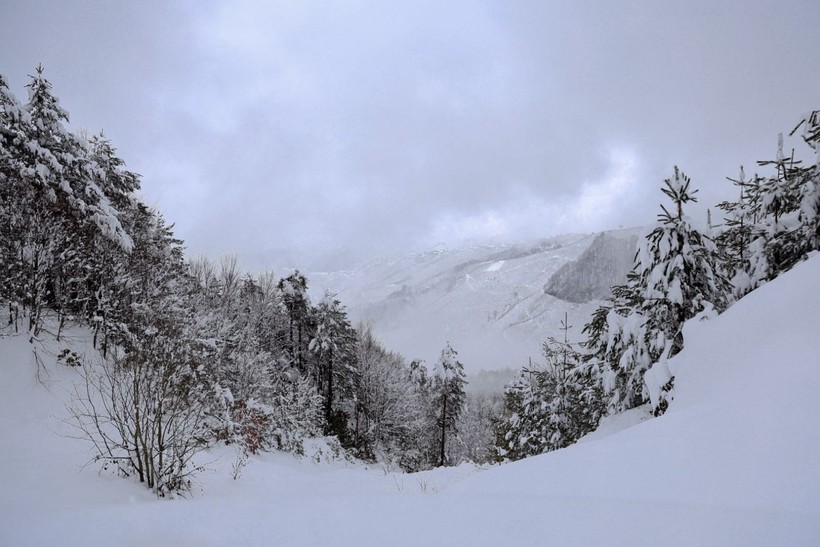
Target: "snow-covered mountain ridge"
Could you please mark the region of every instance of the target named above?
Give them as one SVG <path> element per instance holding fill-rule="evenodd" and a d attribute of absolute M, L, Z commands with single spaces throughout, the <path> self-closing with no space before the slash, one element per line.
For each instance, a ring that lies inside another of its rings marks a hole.
<path fill-rule="evenodd" d="M 434 361 L 447 340 L 451 342 L 468 370 L 516 368 L 526 364 L 529 358 L 540 359 L 540 344 L 550 336 L 556 336 L 565 312 L 575 327 L 569 334 L 580 340 L 580 332 L 596 305 L 596 301 L 568 301 L 545 293 L 545 286 L 557 271 L 581 258 L 596 239 L 596 234 L 570 234 L 528 243 L 478 246 L 467 248 L 441 249 L 371 262 L 353 271 L 310 273 L 311 289 L 316 298 L 327 288 L 340 295 L 354 321 L 365 320 L 372 322 L 377 333 L 389 347 L 402 353 L 407 357 Z M 611 231 L 610 240 L 622 242 L 634 236 L 633 231 Z M 631 257 L 635 247 L 624 252 L 620 247 L 615 250 Z M 616 282 L 620 282 L 620 275 L 607 273 Z M 572 286 L 572 279 L 564 279 L 564 284 Z"/>

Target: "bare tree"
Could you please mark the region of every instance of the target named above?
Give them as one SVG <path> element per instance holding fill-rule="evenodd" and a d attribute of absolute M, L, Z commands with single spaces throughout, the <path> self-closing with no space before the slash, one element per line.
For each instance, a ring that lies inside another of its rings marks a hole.
<path fill-rule="evenodd" d="M 80 437 L 91 442 L 96 452 L 95 461 L 103 461 L 105 469 L 113 464 L 118 471 L 127 476 L 134 474 L 159 496 L 188 489 L 190 478 L 197 470 L 192 463 L 193 456 L 206 444 L 205 411 L 210 398 L 190 359 L 190 352 L 180 342 L 158 337 L 141 345 L 139 350 L 119 359 L 103 362 L 82 371 L 83 382 L 75 386 L 75 397 L 69 405 L 69 422 L 77 428 Z"/>

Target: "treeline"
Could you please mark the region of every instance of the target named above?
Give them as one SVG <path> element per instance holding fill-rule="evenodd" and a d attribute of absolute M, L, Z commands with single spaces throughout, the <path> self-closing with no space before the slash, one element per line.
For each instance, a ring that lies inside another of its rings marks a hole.
<path fill-rule="evenodd" d="M 543 345 L 545 364 L 525 369 L 505 394 L 505 415 L 497 432 L 500 457 L 513 460 L 567 446 L 596 428 L 602 417 L 649 404 L 655 416 L 663 413 L 674 396 L 674 377 L 665 363 L 684 347 L 682 324 L 698 315 L 717 315 L 741 297 L 795 265 L 820 247 L 820 110 L 805 115 L 789 135 L 799 131 L 816 158 L 806 166 L 783 150 L 783 136 L 779 137 L 776 159 L 757 162 L 773 174 L 746 177 L 742 168 L 738 179 L 728 179 L 737 187 L 739 199 L 718 204 L 725 216 L 722 225 L 710 226 L 707 234 L 697 230 L 683 213 L 686 205 L 697 200 L 688 177 L 677 168 L 661 189 L 670 200 L 662 206 L 658 221 L 649 234 L 638 242 L 633 266 L 625 284 L 612 287 L 611 295 L 582 329 L 587 338 L 579 345 L 552 338 Z M 563 323 L 564 334 L 571 327 Z"/>
<path fill-rule="evenodd" d="M 383 347 L 368 325 L 352 326 L 342 303 L 330 292 L 314 304 L 308 296 L 308 280 L 298 271 L 280 280 L 269 273 L 254 276 L 241 272 L 235 259 L 186 261 L 183 245 L 160 213 L 145 205 L 138 196 L 140 176 L 129 171 L 106 136 L 72 132 L 67 127 L 68 119 L 39 66 L 28 84 L 29 101 L 20 103 L 0 75 L 0 301 L 8 312 L 7 330 L 27 335 L 33 343 L 48 332 L 59 341 L 67 324 L 88 325 L 103 362 L 77 367 L 82 378 L 72 407 L 73 423 L 96 450 L 98 460 L 140 480 L 159 494 L 185 489 L 194 470 L 191 458 L 201 449 L 219 442 L 236 444 L 244 454 L 273 449 L 301 453 L 305 438 L 323 435 L 335 440 L 337 449 L 366 460 L 380 460 L 410 471 L 491 456 L 493 442 L 486 402 L 466 397 L 464 368 L 448 343 L 432 371 Z"/>

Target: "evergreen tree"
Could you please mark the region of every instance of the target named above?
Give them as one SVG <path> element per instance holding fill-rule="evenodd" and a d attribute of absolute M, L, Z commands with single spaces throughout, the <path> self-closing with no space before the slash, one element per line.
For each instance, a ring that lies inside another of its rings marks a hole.
<path fill-rule="evenodd" d="M 310 333 L 311 329 L 310 320 L 310 302 L 307 294 L 308 286 L 307 279 L 297 269 L 293 274 L 279 281 L 278 286 L 284 304 L 288 314 L 288 323 L 287 346 L 291 362 L 301 371 L 306 372 L 305 355 L 307 351 L 307 345 L 311 338 Z"/>
<path fill-rule="evenodd" d="M 676 168 L 673 177 L 665 180 L 663 192 L 673 202 L 671 211 L 663 205 L 658 224 L 639 244 L 634 267 L 625 286 L 614 287 L 610 304 L 600 308 L 585 329 L 591 336 L 587 344 L 601 378 L 602 387 L 609 397 L 608 406 L 610 412 L 619 412 L 639 405 L 649 400 L 643 375 L 653 364 L 680 351 L 683 346 L 682 323 L 705 310 L 722 311 L 727 305 L 731 287 L 721 268 L 714 242 L 693 227 L 683 213 L 685 204 L 696 201 L 695 190 L 690 190 L 690 179 Z M 664 389 L 671 389 L 673 378 L 669 378 Z M 661 401 L 661 413 L 667 404 Z"/>
<path fill-rule="evenodd" d="M 711 239 L 694 228 L 683 214 L 683 207 L 687 202 L 696 202 L 695 191 L 690 190 L 690 179 L 675 167 L 674 177 L 665 180 L 666 187 L 661 189 L 673 202 L 674 208 L 671 213 L 662 205 L 662 212 L 659 216 L 660 222 L 638 248 L 636 266 L 637 282 L 642 289 L 643 310 L 650 320 L 650 327 L 663 334 L 663 338 L 658 337 L 652 347 L 653 357 L 666 350 L 672 356 L 684 346 L 680 328 L 685 321 L 711 306 L 720 311 L 726 308 L 729 285 L 720 266 L 715 246 Z"/>
<path fill-rule="evenodd" d="M 25 107 L 31 119 L 32 137 L 31 145 L 37 148 L 45 161 L 37 164 L 36 170 L 43 175 L 49 191 L 48 198 L 53 201 L 66 217 L 81 225 L 88 223 L 101 233 L 118 243 L 125 251 L 129 251 L 132 245 L 131 239 L 122 227 L 116 210 L 95 179 L 106 175 L 89 155 L 84 143 L 63 125 L 68 122 L 68 113 L 59 106 L 59 100 L 51 93 L 52 85 L 44 78 L 42 65 L 38 67 L 28 86 L 29 90 L 29 100 Z"/>
<path fill-rule="evenodd" d="M 355 372 L 355 347 L 356 335 L 348 320 L 345 308 L 332 292 L 327 291 L 315 309 L 315 333 L 309 344 L 309 350 L 315 354 L 317 359 L 316 376 L 319 381 L 320 390 L 324 395 L 324 408 L 327 433 L 337 435 L 346 445 L 347 437 L 347 417 L 342 410 L 333 407 L 340 394 L 347 395 L 351 387 L 350 375 Z"/>
<path fill-rule="evenodd" d="M 448 342 L 443 350 L 434 370 L 432 388 L 433 400 L 436 410 L 436 423 L 439 434 L 438 444 L 439 452 L 439 465 L 443 466 L 447 463 L 446 454 L 447 437 L 457 434 L 458 418 L 463 410 L 466 396 L 464 390 L 466 379 L 462 365 L 457 358 L 457 353 Z"/>
<path fill-rule="evenodd" d="M 0 248 L 2 252 L 2 288 L 8 299 L 10 320 L 18 329 L 20 314 L 29 314 L 28 330 L 36 336 L 39 330 L 41 309 L 46 305 L 49 276 L 58 254 L 57 240 L 73 230 L 66 224 L 55 206 L 56 195 L 47 183 L 53 170 L 61 170 L 62 166 L 52 152 L 37 142 L 35 126 L 29 108 L 20 104 L 8 88 L 4 79 L 0 77 L 0 123 L 3 145 L 0 149 L 0 214 L 2 214 Z"/>
<path fill-rule="evenodd" d="M 630 271 L 627 284 L 613 286 L 610 298 L 594 312 L 591 321 L 583 328 L 588 337 L 584 344 L 587 352 L 584 357 L 583 370 L 596 379 L 604 394 L 605 405 L 608 413 L 615 413 L 641 405 L 645 400 L 643 389 L 643 372 L 649 365 L 649 359 L 647 343 L 647 319 L 642 312 L 643 305 L 636 274 Z M 638 362 L 644 366 L 633 366 Z"/>
<path fill-rule="evenodd" d="M 499 453 L 503 458 L 514 460 L 569 446 L 596 427 L 602 414 L 601 394 L 595 379 L 582 365 L 582 355 L 568 339 L 569 326 L 566 317 L 560 326 L 564 333 L 563 341 L 550 337 L 542 346 L 545 365 L 525 368 L 506 392 L 506 407 L 507 417 L 503 426 L 503 438 L 499 446 Z"/>
<path fill-rule="evenodd" d="M 782 133 L 778 138 L 776 159 L 757 162 L 760 167 L 774 167 L 773 176 L 765 177 L 756 174 L 750 181 L 733 181 L 743 188 L 738 202 L 723 202 L 720 207 L 728 212 L 725 229 L 718 235 L 718 242 L 729 260 L 729 266 L 734 272 L 735 297 L 740 297 L 803 260 L 811 251 L 820 249 L 820 222 L 817 217 L 820 206 L 820 169 L 816 160 L 807 167 L 794 158 L 794 152 L 785 154 Z M 807 114 L 792 131 L 792 135 L 802 127 L 802 138 L 817 155 L 818 141 L 818 110 Z"/>
<path fill-rule="evenodd" d="M 755 206 L 754 201 L 759 195 L 758 177 L 747 182 L 744 169 L 741 165 L 738 179 L 728 179 L 738 188 L 739 198 L 737 202 L 727 201 L 722 202 L 717 206 L 725 212 L 724 223 L 720 228 L 715 237 L 715 243 L 721 253 L 727 275 L 733 288 L 732 299 L 737 300 L 751 290 L 754 284 L 752 279 L 759 276 L 754 273 L 755 268 L 751 265 L 751 257 L 750 246 L 755 233 L 754 228 L 757 221 L 754 217 Z"/>
<path fill-rule="evenodd" d="M 806 114 L 797 126 L 792 130 L 791 135 L 802 127 L 801 135 L 804 141 L 815 153 L 815 160 L 813 164 L 803 169 L 799 176 L 800 208 L 799 216 L 802 239 L 805 243 L 800 250 L 802 260 L 809 251 L 820 250 L 820 109 Z"/>

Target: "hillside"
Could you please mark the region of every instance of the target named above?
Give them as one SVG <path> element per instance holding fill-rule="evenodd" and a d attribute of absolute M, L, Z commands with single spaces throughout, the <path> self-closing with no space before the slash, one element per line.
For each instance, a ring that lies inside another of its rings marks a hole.
<path fill-rule="evenodd" d="M 612 284 L 622 284 L 626 282 L 628 272 L 632 269 L 634 262 L 634 255 L 640 231 L 636 229 L 613 232 L 603 232 L 598 234 L 587 249 L 577 259 L 562 266 L 551 276 L 544 289 L 547 294 L 566 301 L 580 303 L 604 299 L 610 296 Z"/>
<path fill-rule="evenodd" d="M 328 288 L 337 293 L 346 304 L 353 319 L 370 320 L 386 345 L 410 358 L 421 358 L 433 363 L 447 340 L 451 341 L 468 370 L 516 368 L 526 364 L 529 358 L 540 359 L 540 345 L 550 336 L 557 336 L 560 323 L 566 312 L 574 329 L 569 333 L 579 339 L 582 326 L 587 322 L 597 302 L 589 298 L 584 301 L 573 302 L 545 293 L 544 286 L 555 274 L 581 257 L 587 256 L 586 265 L 591 263 L 588 251 L 592 243 L 599 240 L 594 234 L 561 236 L 529 243 L 437 250 L 370 262 L 353 271 L 309 273 L 314 298 Z M 634 240 L 616 233 L 594 247 L 611 256 L 623 254 L 622 259 L 630 262 L 634 254 Z M 620 281 L 622 272 L 603 269 L 598 276 L 598 284 L 606 284 L 605 276 L 613 283 Z M 580 278 L 564 278 L 564 286 L 571 292 L 583 289 L 573 289 Z"/>
<path fill-rule="evenodd" d="M 199 463 L 219 473 L 204 473 L 189 500 L 160 501 L 138 484 L 97 472 L 83 443 L 63 436 L 69 431 L 60 419 L 76 369 L 53 362 L 54 343 L 41 347 L 42 367 L 36 366 L 26 336 L 4 336 L 0 341 L 0 437 L 3 449 L 0 464 L 0 545 L 320 545 L 512 545 L 729 545 L 812 545 L 820 535 L 820 439 L 815 433 L 820 401 L 813 392 L 820 381 L 816 344 L 820 333 L 820 295 L 815 286 L 820 274 L 820 257 L 816 256 L 741 300 L 716 320 L 687 324 L 685 349 L 669 363 L 676 373 L 676 398 L 665 415 L 624 428 L 635 421 L 635 413 L 608 420 L 588 439 L 567 449 L 482 471 L 466 466 L 408 475 L 341 461 L 317 463 L 280 454 L 255 456 L 238 482 L 230 479 L 231 449 L 223 448 L 206 455 Z M 77 329 L 70 333 L 71 346 L 81 351 L 87 334 Z"/>

